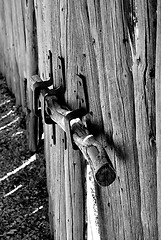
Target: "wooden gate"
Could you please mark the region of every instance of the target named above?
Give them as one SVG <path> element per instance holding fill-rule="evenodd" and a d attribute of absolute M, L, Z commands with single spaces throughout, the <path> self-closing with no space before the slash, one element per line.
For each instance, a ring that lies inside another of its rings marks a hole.
<path fill-rule="evenodd" d="M 161 112 L 160 93 L 161 86 L 160 81 L 160 52 L 161 3 L 150 0 L 145 1 L 133 0 L 35 0 L 0 0 L 0 70 L 6 77 L 9 87 L 17 97 L 17 104 L 22 104 L 29 120 L 29 136 L 30 148 L 35 152 L 35 119 L 32 108 L 32 96 L 29 84 L 30 77 L 36 73 L 45 81 L 49 78 L 50 68 L 48 55 L 50 49 L 53 57 L 52 65 L 53 69 L 54 87 L 58 87 L 61 83 L 58 72 L 58 56 L 63 57 L 65 66 L 65 79 L 66 89 L 65 100 L 68 106 L 73 110 L 79 107 L 77 99 L 77 74 L 84 75 L 91 117 L 90 130 L 105 148 L 117 172 L 117 177 L 114 183 L 107 187 L 101 187 L 96 184 L 95 189 L 97 202 L 99 230 L 100 239 L 107 240 L 117 239 L 122 240 L 161 239 L 161 215 L 159 211 L 161 207 L 160 166 L 161 138 L 160 131 Z M 71 145 L 64 147 L 65 138 L 62 130 L 56 125 L 56 145 L 53 144 L 53 126 L 44 124 L 45 148 L 49 198 L 49 209 L 52 235 L 53 239 L 60 240 L 70 239 L 79 240 L 85 239 L 85 180 L 84 161 L 80 152 L 72 149 Z M 27 91 L 28 105 L 25 104 L 24 79 L 27 79 Z"/>

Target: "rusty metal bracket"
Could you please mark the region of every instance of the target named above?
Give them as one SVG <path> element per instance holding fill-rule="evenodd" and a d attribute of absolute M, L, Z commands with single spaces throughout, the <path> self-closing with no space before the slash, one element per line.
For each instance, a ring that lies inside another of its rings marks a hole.
<path fill-rule="evenodd" d="M 39 117 L 41 115 L 41 111 L 39 111 L 39 98 L 41 90 L 45 90 L 46 89 L 47 91 L 47 87 L 51 85 L 51 80 L 47 81 L 41 81 L 43 80 L 38 77 L 40 76 L 35 75 L 29 80 L 31 81 L 33 80 L 34 82 L 32 90 L 33 90 L 33 108 L 35 115 Z M 35 79 L 36 77 L 36 81 L 35 83 Z"/>
<path fill-rule="evenodd" d="M 39 111 L 39 100 L 40 92 L 41 90 L 45 90 L 48 91 L 48 87 L 53 85 L 53 79 L 52 62 L 52 55 L 51 51 L 49 51 L 49 55 L 48 57 L 50 65 L 50 71 L 49 78 L 50 76 L 49 80 L 45 81 L 41 81 L 43 80 L 37 75 L 32 76 L 30 80 L 30 86 L 33 92 L 33 109 L 35 113 L 35 115 L 39 117 L 41 115 L 41 111 Z"/>
<path fill-rule="evenodd" d="M 33 109 L 35 113 L 36 116 L 38 117 L 42 116 L 43 121 L 47 124 L 53 124 L 53 135 L 55 135 L 55 126 L 56 122 L 52 120 L 49 113 L 47 110 L 48 108 L 46 99 L 51 96 L 53 101 L 54 101 L 54 96 L 57 102 L 58 101 L 60 105 L 65 105 L 64 96 L 66 87 L 65 84 L 65 75 L 64 60 L 63 58 L 59 56 L 58 59 L 58 74 L 60 83 L 60 87 L 53 89 L 47 88 L 53 85 L 53 80 L 52 59 L 52 54 L 50 50 L 48 58 L 50 62 L 50 73 L 49 75 L 50 79 L 46 81 L 42 81 L 42 79 L 37 75 L 32 76 L 30 81 L 32 90 L 33 90 Z M 64 119 L 65 123 L 65 137 L 71 145 L 75 150 L 78 149 L 78 148 L 74 142 L 72 135 L 71 127 L 70 123 L 72 119 L 79 118 L 81 118 L 87 114 L 87 106 L 83 81 L 83 75 L 76 75 L 76 80 L 77 90 L 75 90 L 76 96 L 76 98 L 78 102 L 79 109 L 72 111 L 66 115 Z M 41 110 L 39 107 L 39 102 L 41 102 Z M 67 144 L 65 144 L 65 149 L 67 148 Z M 53 136 L 53 139 L 55 139 L 55 136 Z M 55 140 L 53 140 L 53 141 L 55 145 Z"/>
<path fill-rule="evenodd" d="M 86 81 L 85 75 L 84 77 L 81 73 L 77 74 L 76 75 L 76 79 L 77 91 L 75 91 L 76 95 L 76 98 L 78 102 L 78 108 L 82 108 L 86 110 L 88 113 L 89 111 L 89 103 L 87 90 Z"/>
<path fill-rule="evenodd" d="M 54 100 L 54 95 L 56 100 L 57 99 L 62 95 L 63 95 L 64 90 L 61 86 L 55 89 L 50 89 L 46 88 L 41 90 L 41 97 L 40 95 L 41 101 L 41 112 L 43 119 L 46 124 L 53 124 L 54 122 L 50 117 L 50 115 L 48 111 L 47 110 L 48 108 L 46 99 L 51 96 Z"/>

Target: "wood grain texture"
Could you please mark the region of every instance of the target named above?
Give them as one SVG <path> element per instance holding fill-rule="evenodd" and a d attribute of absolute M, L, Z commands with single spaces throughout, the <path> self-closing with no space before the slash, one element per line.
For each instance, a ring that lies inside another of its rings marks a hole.
<path fill-rule="evenodd" d="M 26 59 L 24 54 L 22 54 L 26 52 L 25 50 L 26 46 L 25 39 L 24 26 L 23 3 L 19 0 L 17 1 L 15 1 L 15 7 L 14 11 L 16 12 L 17 22 L 17 26 L 16 26 L 18 31 L 17 34 L 17 45 L 16 50 L 17 48 L 17 54 L 16 59 L 18 63 L 18 67 L 19 77 L 18 81 L 19 81 L 20 88 L 19 92 L 21 100 L 21 104 L 24 111 L 25 105 L 25 101 L 24 84 L 24 78 L 26 78 Z"/>
<path fill-rule="evenodd" d="M 5 52 L 6 50 L 5 54 L 6 58 L 5 56 L 6 65 L 5 63 L 5 69 L 7 81 L 9 83 L 10 89 L 11 89 L 14 94 L 15 92 L 15 79 L 14 77 L 12 81 L 11 78 L 12 74 L 13 76 L 13 72 L 15 75 L 15 64 L 14 59 L 15 61 L 14 41 L 13 38 L 12 21 L 12 13 L 11 8 L 10 1 L 5 1 L 7 2 L 4 2 L 5 21 L 6 35 L 5 42 L 6 40 Z"/>
<path fill-rule="evenodd" d="M 158 2 L 157 11 L 158 12 L 157 19 L 157 29 L 156 48 L 156 69 L 155 67 L 156 75 L 155 81 L 156 83 L 155 87 L 156 97 L 156 146 L 157 150 L 156 152 L 157 156 L 156 160 L 157 174 L 157 210 L 158 230 L 158 239 L 161 239 L 161 210 L 160 212 L 161 206 L 161 123 L 160 125 L 161 119 L 161 93 L 161 67 L 160 69 L 161 63 L 161 52 L 160 48 L 161 36 L 161 2 Z"/>
<path fill-rule="evenodd" d="M 155 25 L 154 23 L 156 19 L 156 4 L 151 1 L 135 1 L 138 7 L 136 13 L 137 19 L 136 32 L 137 30 L 135 42 L 136 46 L 136 53 L 133 60 L 133 74 L 134 86 L 135 108 L 136 130 L 136 135 L 137 149 L 139 161 L 140 192 L 141 194 L 141 216 L 143 228 L 144 235 L 146 239 L 157 239 L 157 208 L 156 169 L 156 156 L 155 133 L 155 80 L 154 70 L 155 62 Z"/>
<path fill-rule="evenodd" d="M 35 17 L 34 0 L 26 2 L 25 10 L 26 14 L 25 15 L 25 25 L 26 45 L 26 65 L 27 83 L 27 87 L 28 105 L 28 109 L 29 109 L 27 118 L 28 120 L 27 124 L 28 132 L 29 149 L 34 152 L 36 151 L 36 134 L 37 124 L 36 117 L 33 110 L 33 100 L 32 91 L 30 88 L 30 79 L 32 75 L 37 73 L 37 45 L 36 38 L 37 40 L 36 32 L 37 34 L 36 28 Z"/>
<path fill-rule="evenodd" d="M 112 149 L 108 148 L 113 160 L 116 165 L 118 180 L 109 190 L 105 191 L 98 190 L 98 195 L 101 195 L 100 203 L 104 199 L 108 197 L 108 200 L 100 211 L 100 215 L 102 226 L 102 236 L 106 236 L 108 240 L 112 234 L 112 238 L 129 239 L 138 239 L 142 237 L 141 221 L 140 216 L 140 207 L 139 203 L 140 199 L 139 193 L 139 189 L 137 184 L 138 180 L 138 162 L 135 141 L 135 131 L 133 93 L 133 89 L 132 76 L 130 71 L 130 67 L 127 60 L 128 44 L 125 47 L 123 40 L 126 36 L 127 32 L 122 3 L 118 3 L 114 1 L 102 1 L 100 5 L 97 9 L 101 12 L 101 19 L 100 26 L 95 26 L 95 30 L 98 34 L 97 36 L 100 40 L 96 42 L 95 51 L 100 52 L 103 46 L 102 63 L 105 69 L 101 71 L 105 73 L 105 74 L 102 80 L 100 78 L 100 98 L 105 109 L 103 112 L 103 117 L 104 125 L 106 130 L 107 138 Z M 111 214 L 106 214 L 107 211 L 112 212 Z M 108 223 L 105 227 L 103 224 L 108 222 Z M 98 12 L 96 16 L 100 16 Z M 109 94 L 105 94 L 107 90 Z"/>
<path fill-rule="evenodd" d="M 0 1 L 0 28 L 1 37 L 0 46 L 1 51 L 0 52 L 1 59 L 0 64 L 1 73 L 4 75 L 5 71 L 6 53 L 5 55 L 6 49 L 6 31 L 5 16 L 5 12 L 4 1 Z M 7 78 L 8 87 L 11 88 L 8 80 Z"/>
<path fill-rule="evenodd" d="M 13 68 L 13 77 L 11 76 L 13 79 L 15 91 L 14 93 L 17 97 L 16 96 L 16 101 L 17 105 L 20 105 L 21 103 L 21 92 L 20 85 L 21 85 L 20 81 L 19 64 L 18 60 L 19 58 L 19 45 L 18 40 L 19 36 L 18 19 L 16 8 L 16 2 L 11 1 L 11 17 L 12 25 L 10 29 L 11 32 L 12 30 L 13 36 L 13 45 L 14 43 L 13 52 L 13 62 L 12 60 Z M 23 90 L 23 87 L 22 88 Z"/>
<path fill-rule="evenodd" d="M 10 90 L 17 95 L 17 103 L 23 102 L 23 83 L 21 79 L 25 76 L 29 79 L 36 71 L 45 82 L 49 77 L 49 68 L 48 51 L 51 50 L 53 58 L 52 67 L 53 65 L 54 87 L 58 87 L 61 82 L 58 71 L 58 56 L 63 57 L 65 65 L 65 74 L 66 86 L 65 101 L 72 110 L 79 107 L 77 74 L 83 75 L 85 81 L 91 115 L 89 127 L 96 139 L 103 145 L 117 172 L 117 179 L 110 187 L 104 188 L 95 185 L 98 210 L 100 238 L 110 240 L 116 239 L 123 240 L 157 239 L 161 238 L 160 191 L 160 98 L 160 39 L 161 10 L 160 1 L 156 7 L 156 1 L 148 0 L 123 0 L 119 1 L 113 0 L 36 0 L 32 1 L 14 0 L 0 0 L 0 55 L 1 59 L 0 66 L 2 72 L 6 77 Z M 84 176 L 85 172 L 81 153 L 73 150 L 68 144 L 66 151 L 64 146 L 66 142 L 64 134 L 60 128 L 56 126 L 56 145 L 53 144 L 53 125 L 44 125 L 46 162 L 48 179 L 47 180 L 49 196 L 49 212 L 53 239 L 67 240 L 84 239 L 85 222 L 84 189 Z M 32 97 L 28 86 L 29 108 L 32 112 Z M 31 133 L 34 125 L 33 112 L 30 116 Z M 157 41 L 156 38 L 156 20 L 157 24 Z M 92 215 L 88 214 L 89 222 Z M 155 84 L 155 70 L 156 72 L 156 87 Z"/>

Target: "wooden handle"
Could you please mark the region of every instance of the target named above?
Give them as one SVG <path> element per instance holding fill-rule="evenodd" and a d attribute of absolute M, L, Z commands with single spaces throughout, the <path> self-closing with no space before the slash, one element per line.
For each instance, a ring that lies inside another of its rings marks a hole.
<path fill-rule="evenodd" d="M 81 130 L 82 135 L 80 138 L 80 133 L 78 136 L 78 125 L 77 127 L 75 123 L 73 138 L 76 144 L 82 152 L 85 158 L 89 163 L 93 172 L 95 180 L 96 180 L 99 185 L 103 186 L 107 186 L 111 184 L 115 179 L 116 177 L 116 173 L 110 160 L 105 150 L 99 142 L 95 139 L 93 135 L 86 135 Z M 81 128 L 85 128 L 82 126 L 82 123 L 80 123 Z"/>
<path fill-rule="evenodd" d="M 88 130 L 79 118 L 78 118 L 71 120 L 70 124 L 74 141 L 83 154 L 85 158 L 89 163 L 93 172 L 94 177 L 97 182 L 100 186 L 107 186 L 111 184 L 115 179 L 116 177 L 116 173 L 110 160 L 105 150 L 100 143 L 96 140 L 92 134 L 90 134 Z M 64 131 L 66 131 L 65 126 L 65 119 L 66 115 L 70 112 L 68 108 L 62 108 L 58 103 L 56 97 L 51 97 L 51 96 L 46 98 L 48 111 L 52 120 L 58 124 Z"/>

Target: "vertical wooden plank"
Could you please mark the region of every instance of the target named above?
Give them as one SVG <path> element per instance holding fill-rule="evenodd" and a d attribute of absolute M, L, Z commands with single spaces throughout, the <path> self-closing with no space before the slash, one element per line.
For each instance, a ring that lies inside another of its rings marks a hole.
<path fill-rule="evenodd" d="M 82 168 L 81 164 L 82 158 L 79 152 L 73 150 L 72 147 L 68 144 L 65 154 L 66 193 L 66 217 L 67 235 L 67 239 L 84 239 L 84 212 L 83 185 L 83 175 Z M 66 90 L 67 88 L 66 97 L 66 101 L 71 108 L 72 109 L 76 109 L 80 107 L 77 100 L 75 91 L 77 92 L 77 83 L 76 76 L 77 72 L 78 60 L 79 58 L 76 44 L 76 37 L 75 33 L 77 26 L 77 12 L 75 6 L 75 1 L 69 1 L 67 2 L 63 1 L 60 5 L 61 29 L 61 50 L 64 57 L 65 55 L 66 73 Z"/>
<path fill-rule="evenodd" d="M 2 10 L 1 17 L 2 21 L 4 25 L 3 30 L 3 36 L 2 34 L 3 38 L 3 51 L 2 49 L 3 53 L 3 72 L 2 72 L 5 77 L 6 67 L 6 59 L 7 45 L 7 41 L 6 34 L 7 36 L 6 27 L 5 10 L 5 4 L 3 0 L 2 1 L 2 5 L 1 12 Z M 9 88 L 10 90 L 11 88 L 11 87 L 8 81 L 7 79 L 7 81 Z"/>
<path fill-rule="evenodd" d="M 56 146 L 51 145 L 52 133 L 52 128 L 45 127 L 45 134 L 49 145 L 50 141 L 50 146 L 46 144 L 45 148 L 48 152 L 46 154 L 48 165 L 48 171 L 50 171 L 49 177 L 50 199 L 50 209 L 52 213 L 51 221 L 53 234 L 54 239 L 83 239 L 83 203 L 82 184 L 81 180 L 82 178 L 80 170 L 81 167 L 78 155 L 77 153 L 73 153 L 73 150 L 68 150 L 72 147 L 70 145 L 64 154 L 64 134 L 58 127 L 56 133 Z M 63 1 L 60 2 L 56 1 L 52 1 L 52 7 L 49 6 L 50 2 L 45 1 L 39 2 L 35 1 L 38 30 L 39 65 L 39 71 L 41 76 L 43 76 L 48 77 L 48 68 L 49 64 L 46 59 L 48 48 L 52 51 L 53 55 L 54 85 L 57 86 L 61 83 L 57 73 L 58 70 L 57 61 L 58 54 L 64 57 L 66 63 L 67 63 L 66 54 L 66 38 L 62 37 L 61 42 L 60 39 L 61 33 L 66 34 L 66 28 L 63 26 L 67 19 L 67 13 L 69 10 L 67 2 Z M 52 27 L 51 29 L 50 14 L 51 9 L 53 9 L 51 16 Z M 49 39 L 44 38 L 44 36 L 49 36 Z"/>
<path fill-rule="evenodd" d="M 94 122 L 98 128 L 99 139 L 103 141 L 104 129 L 108 142 L 109 146 L 107 150 L 117 168 L 118 179 L 113 185 L 108 188 L 101 189 L 97 188 L 97 198 L 100 214 L 100 219 L 101 235 L 102 239 L 134 239 L 142 236 L 140 220 L 139 202 L 138 175 L 136 149 L 133 145 L 135 135 L 132 129 L 134 125 L 133 118 L 133 111 L 131 111 L 133 104 L 133 99 L 130 99 L 132 93 L 130 89 L 131 78 L 128 83 L 128 77 L 131 77 L 125 60 L 126 56 L 126 51 L 119 51 L 123 48 L 122 31 L 122 24 L 121 7 L 118 3 L 111 1 L 101 1 L 101 4 L 91 1 L 87 1 L 87 5 L 78 0 L 76 4 L 77 12 L 78 26 L 74 28 L 78 30 L 75 35 L 75 39 L 79 39 L 77 50 L 78 56 L 84 55 L 85 60 L 85 75 L 87 78 L 87 83 L 90 106 L 94 116 Z M 120 93 L 118 87 L 119 83 L 120 85 Z M 103 145 L 107 146 L 104 140 Z M 118 66 L 122 67 L 120 71 Z M 127 75 L 125 79 L 123 74 Z M 124 96 L 121 102 L 121 96 Z M 118 153 L 119 149 L 123 150 Z M 124 109 L 124 104 L 127 107 Z M 122 77 L 124 80 L 122 84 Z"/>
<path fill-rule="evenodd" d="M 50 158 L 51 154 L 54 158 L 54 154 L 52 153 L 51 152 L 51 144 L 52 144 L 49 137 L 49 133 L 52 131 L 52 127 L 49 126 L 44 124 L 44 150 L 46 162 L 46 170 L 47 182 L 47 186 L 49 198 L 49 215 L 50 227 L 51 237 L 54 238 L 54 219 L 53 215 L 55 203 L 54 199 L 52 194 L 55 189 L 55 186 L 53 181 L 51 180 L 56 177 L 55 176 L 56 168 L 54 167 L 52 168 L 53 161 L 50 161 Z"/>
<path fill-rule="evenodd" d="M 155 36 L 156 28 L 155 24 L 156 16 L 156 2 L 150 0 L 148 1 L 136 1 L 137 8 L 136 11 L 137 22 L 135 36 L 135 45 L 136 47 L 133 62 L 134 95 L 135 99 L 135 107 L 136 129 L 136 139 L 139 162 L 140 191 L 141 195 L 141 216 L 143 228 L 144 238 L 147 239 L 157 239 L 157 191 L 156 187 L 157 183 L 156 174 L 156 163 L 155 124 L 155 68 L 154 70 L 155 62 Z"/>
<path fill-rule="evenodd" d="M 4 4 L 3 0 L 1 0 L 0 3 L 0 34 L 1 38 L 0 45 L 0 59 L 1 57 L 0 66 L 0 70 L 2 74 L 3 76 L 4 74 L 4 70 L 5 60 L 4 62 L 5 58 L 5 39 L 6 35 L 5 28 L 5 24 L 4 9 Z"/>
<path fill-rule="evenodd" d="M 13 62 L 10 64 L 13 64 L 13 75 L 9 76 L 11 77 L 11 82 L 13 78 L 15 87 L 14 89 L 14 93 L 16 97 L 16 103 L 17 105 L 21 105 L 21 94 L 20 83 L 19 66 L 19 60 L 18 62 L 19 54 L 18 55 L 19 49 L 18 38 L 19 33 L 17 17 L 16 8 L 16 1 L 11 1 L 11 5 L 12 19 L 12 25 L 11 29 L 13 36 L 13 50 L 12 48 L 13 54 Z M 11 34 L 10 32 L 9 34 Z"/>
<path fill-rule="evenodd" d="M 84 221 L 83 223 L 84 217 L 83 219 L 84 213 L 83 201 L 82 180 L 80 171 L 81 169 L 81 164 L 79 156 L 79 153 L 74 153 L 70 147 L 69 145 L 68 148 L 66 152 L 65 153 L 65 189 L 66 203 L 66 222 L 67 240 L 70 239 L 75 239 L 77 235 L 77 239 L 83 239 Z"/>
<path fill-rule="evenodd" d="M 67 238 L 66 227 L 66 216 L 65 195 L 65 183 L 64 162 L 64 158 L 62 141 L 63 131 L 61 135 L 60 133 L 60 129 L 56 129 L 57 137 L 57 145 L 53 146 L 53 140 L 51 134 L 52 130 L 52 126 L 46 126 L 45 128 L 46 140 L 46 144 L 45 148 L 48 149 L 48 153 L 46 153 L 46 155 L 48 162 L 48 188 L 50 199 L 49 205 L 50 211 L 50 216 L 51 232 L 53 239 L 65 239 Z"/>
<path fill-rule="evenodd" d="M 35 16 L 34 1 L 32 0 L 30 1 L 26 1 L 26 12 L 25 23 L 26 43 L 26 62 L 27 86 L 28 102 L 29 114 L 28 118 L 29 120 L 27 124 L 28 130 L 29 147 L 32 152 L 36 151 L 36 135 L 35 131 L 37 127 L 36 124 L 36 116 L 34 115 L 33 108 L 33 101 L 32 92 L 30 88 L 30 77 L 35 74 L 37 73 L 37 32 L 35 20 Z"/>
<path fill-rule="evenodd" d="M 92 50 L 92 40 L 90 36 L 88 21 L 85 2 L 77 1 L 73 1 L 69 7 L 69 11 L 68 16 L 70 16 L 67 27 L 68 32 L 67 33 L 67 62 L 68 76 L 67 80 L 68 96 L 68 101 L 71 107 L 74 108 L 79 107 L 75 105 L 77 101 L 74 92 L 78 90 L 75 88 L 76 82 L 76 73 L 80 73 L 86 77 L 86 81 L 88 94 L 89 97 L 90 109 L 93 113 L 93 120 L 96 125 L 94 126 L 99 126 L 99 131 L 101 128 L 101 119 L 100 102 L 98 94 L 98 78 L 94 55 Z"/>
<path fill-rule="evenodd" d="M 112 144 L 109 143 L 112 147 L 114 151 L 114 158 L 116 162 L 116 166 L 118 178 L 118 182 L 111 186 L 112 190 L 111 198 L 109 201 L 109 206 L 116 198 L 116 206 L 112 204 L 112 209 L 114 217 L 113 221 L 114 223 L 114 229 L 113 231 L 117 233 L 116 238 L 127 239 L 137 239 L 142 238 L 142 228 L 140 216 L 140 197 L 138 181 L 139 183 L 139 174 L 137 152 L 135 140 L 134 104 L 133 95 L 133 87 L 132 76 L 130 70 L 131 67 L 128 61 L 128 49 L 129 47 L 128 42 L 125 46 L 124 41 L 127 37 L 127 28 L 123 8 L 123 2 L 119 4 L 115 2 L 110 1 L 110 12 L 107 20 L 105 13 L 109 10 L 105 10 L 102 2 L 101 9 L 104 14 L 102 18 L 103 20 L 103 35 L 104 49 L 105 65 L 108 82 L 110 113 L 112 124 Z M 122 214 L 115 212 L 115 206 L 117 210 L 117 204 Z M 110 28 L 106 23 L 110 20 Z M 105 90 L 106 83 L 104 79 L 104 92 Z M 107 114 L 105 118 L 108 122 Z M 110 34 L 111 38 L 107 39 Z M 104 126 L 108 123 L 104 122 Z M 105 209 L 109 208 L 107 205 Z"/>
<path fill-rule="evenodd" d="M 78 153 L 73 153 L 73 150 L 70 150 L 71 146 L 68 146 L 68 149 L 64 151 L 64 133 L 57 127 L 57 133 L 56 146 L 57 152 L 54 146 L 51 151 L 52 153 L 49 160 L 52 171 L 55 166 L 56 170 L 56 179 L 51 178 L 52 186 L 56 186 L 54 191 L 52 192 L 52 196 L 54 199 L 54 203 L 52 203 L 55 210 L 53 213 L 54 237 L 57 239 L 83 239 L 83 209 L 83 204 L 81 200 L 83 198 L 80 168 L 80 162 L 73 164 L 79 160 Z M 65 59 L 66 70 L 67 70 L 66 43 L 66 38 L 62 36 L 67 34 L 67 30 L 64 25 L 67 19 L 67 14 L 69 11 L 68 3 L 64 1 L 60 2 L 56 1 L 51 4 L 53 5 L 55 10 L 52 14 L 52 40 L 53 66 L 55 79 L 54 80 L 54 86 L 58 86 L 60 84 L 60 80 L 57 73 L 58 69 L 57 64 L 57 56 L 60 55 Z M 44 0 L 41 8 L 46 8 L 47 6 Z M 46 21 L 43 23 L 45 28 L 47 22 Z M 52 138 L 51 137 L 51 132 L 48 137 Z M 48 32 L 46 27 L 46 31 L 48 35 Z M 53 176 L 53 173 L 50 174 Z M 69 72 L 70 75 L 70 69 Z"/>
<path fill-rule="evenodd" d="M 112 215 L 113 219 L 110 219 L 111 224 L 105 215 L 105 219 L 106 236 L 113 225 L 113 234 L 116 233 L 116 238 L 125 239 L 136 239 L 141 238 L 142 234 L 141 223 L 139 225 L 140 219 L 139 193 L 138 182 L 139 181 L 138 174 L 138 165 L 137 152 L 135 144 L 135 127 L 133 106 L 134 106 L 133 98 L 132 77 L 130 71 L 130 65 L 127 60 L 128 56 L 128 43 L 125 47 L 123 39 L 126 38 L 127 32 L 122 3 L 119 4 L 113 1 L 109 1 L 107 4 L 102 1 L 100 8 L 102 15 L 102 30 L 101 25 L 97 27 L 97 34 L 101 28 L 103 34 L 98 35 L 97 40 L 94 46 L 96 52 L 101 46 L 101 35 L 102 35 L 104 52 L 103 54 L 102 65 L 106 70 L 106 74 L 100 82 L 100 97 L 102 104 L 104 126 L 107 134 L 108 153 L 111 155 L 112 153 L 109 147 L 112 147 L 113 153 L 113 160 L 116 166 L 118 179 L 108 190 L 112 193 L 109 195 L 107 190 L 101 191 L 104 197 L 108 195 L 110 196 L 109 201 L 107 204 L 103 202 L 105 209 L 111 208 L 113 214 Z M 98 71 L 103 73 L 103 67 L 101 72 L 98 64 Z M 119 212 L 114 210 L 119 208 Z M 109 102 L 109 106 L 105 103 Z M 108 21 L 110 24 L 106 25 Z M 109 223 L 110 228 L 107 227 Z M 97 52 L 97 58 L 99 56 Z M 110 123 L 112 120 L 112 126 Z M 100 16 L 98 15 L 96 19 Z"/>
<path fill-rule="evenodd" d="M 35 12 L 37 19 L 37 38 L 38 54 L 38 65 L 39 73 L 41 78 L 44 79 L 45 66 L 44 57 L 44 48 L 43 44 L 45 44 L 44 40 L 45 36 L 43 36 L 43 31 L 44 19 L 42 7 L 42 1 L 35 0 L 34 2 L 35 8 Z M 47 39 L 46 40 L 47 42 Z"/>
<path fill-rule="evenodd" d="M 157 207 L 158 233 L 158 239 L 160 240 L 161 238 L 161 210 L 160 212 L 161 206 L 161 123 L 160 125 L 161 119 L 161 51 L 160 47 L 161 37 L 161 1 L 158 2 L 157 11 L 157 28 L 156 47 L 156 69 L 155 67 L 156 74 L 155 81 L 156 105 L 156 146 L 157 156 L 156 160 L 157 174 Z"/>
<path fill-rule="evenodd" d="M 14 79 L 11 79 L 11 77 L 13 74 L 13 69 L 14 63 L 14 61 L 12 66 L 12 62 L 14 57 L 13 51 L 14 45 L 13 41 L 12 26 L 12 21 L 11 16 L 12 18 L 11 6 L 10 1 L 4 1 L 4 5 L 5 21 L 5 28 L 6 32 L 5 45 L 5 74 L 7 82 L 8 85 L 10 90 L 14 93 L 15 92 L 15 88 Z"/>
<path fill-rule="evenodd" d="M 65 181 L 64 158 L 64 146 L 62 138 L 64 137 L 64 133 L 57 127 L 56 134 L 57 137 L 56 142 L 56 146 L 53 145 L 53 131 L 52 126 L 44 126 L 45 136 L 45 153 L 47 166 L 48 180 L 48 188 L 50 200 L 49 201 L 50 207 L 49 205 L 50 210 L 49 210 L 51 229 L 53 239 L 67 239 L 66 224 L 66 212 Z M 49 78 L 49 62 L 48 58 L 49 52 L 47 51 L 51 50 L 53 57 L 53 73 L 56 78 L 58 76 L 57 71 L 57 59 L 58 55 L 60 55 L 54 43 L 59 44 L 57 37 L 56 31 L 58 31 L 59 27 L 55 25 L 55 15 L 57 15 L 57 5 L 52 1 L 45 1 L 35 1 L 36 16 L 38 36 L 38 61 L 39 73 L 41 77 L 45 80 Z M 56 88 L 56 82 L 60 81 L 54 77 L 54 85 Z M 57 43 L 51 40 L 55 38 L 57 39 Z M 54 26 L 51 25 L 53 21 Z"/>
<path fill-rule="evenodd" d="M 56 131 L 57 138 L 56 141 L 56 151 L 55 160 L 53 164 L 56 168 L 56 188 L 54 193 L 55 203 L 55 225 L 56 235 L 56 239 L 69 239 L 67 238 L 66 217 L 66 211 L 67 207 L 65 203 L 65 197 L 66 199 L 65 192 L 65 184 L 64 161 L 64 148 L 62 140 L 63 136 L 63 131 L 61 131 L 57 126 Z"/>
<path fill-rule="evenodd" d="M 58 234 L 65 234 L 65 227 L 61 230 L 62 221 L 59 216 L 60 211 L 65 217 L 65 212 L 63 204 L 57 204 L 63 202 L 64 196 L 63 197 L 64 190 L 60 188 L 62 180 L 62 176 L 58 174 L 60 170 L 59 165 L 57 167 L 57 154 L 56 156 L 57 148 L 53 144 L 53 125 L 44 125 L 44 132 L 46 136 L 45 153 L 46 161 L 48 186 L 49 200 L 49 215 L 51 235 L 52 239 L 57 239 Z M 49 55 L 49 49 L 53 54 L 52 43 L 52 16 L 54 12 L 52 6 L 52 1 L 43 0 L 41 3 L 39 1 L 35 1 L 35 6 L 37 22 L 38 40 L 38 50 L 39 48 L 38 57 L 39 71 L 40 75 L 45 79 L 43 80 L 49 79 L 50 69 L 50 65 L 48 57 Z M 58 163 L 60 163 L 62 168 L 63 162 L 61 164 L 58 159 Z M 54 56 L 53 56 L 53 63 L 55 58 Z M 45 41 L 43 37 L 43 36 L 45 36 Z"/>
<path fill-rule="evenodd" d="M 24 31 L 25 33 L 24 24 L 24 18 L 23 13 L 21 0 L 17 0 L 19 1 L 15 1 L 15 8 L 16 14 L 15 12 L 17 19 L 17 31 L 18 29 L 17 36 L 17 58 L 19 73 L 19 80 L 20 90 L 21 104 L 24 110 L 25 102 L 24 84 L 24 79 L 26 76 L 26 59 L 25 44 L 25 40 Z"/>

